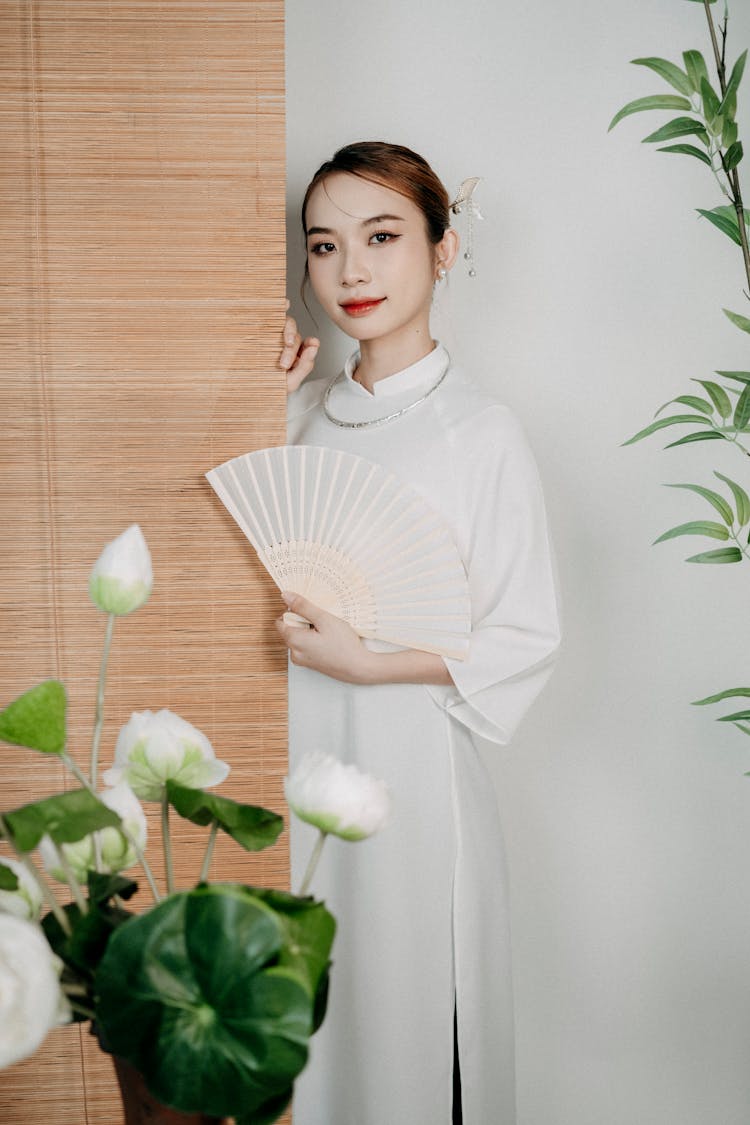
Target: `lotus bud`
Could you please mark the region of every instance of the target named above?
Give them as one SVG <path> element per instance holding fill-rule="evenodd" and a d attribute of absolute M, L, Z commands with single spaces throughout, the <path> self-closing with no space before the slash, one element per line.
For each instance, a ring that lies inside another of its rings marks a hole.
<path fill-rule="evenodd" d="M 137 796 L 144 800 L 158 801 L 162 799 L 167 779 L 173 779 L 181 785 L 193 788 L 206 788 L 219 784 L 229 774 L 229 766 L 216 758 L 213 748 L 204 734 L 185 720 L 166 708 L 156 712 L 134 712 L 129 720 L 121 729 L 116 745 L 114 766 L 104 774 L 104 781 L 109 785 L 116 785 L 121 781 L 126 781 Z"/>
<path fill-rule="evenodd" d="M 99 838 L 101 871 L 105 873 L 116 873 L 133 865 L 137 860 L 136 850 L 120 829 L 113 827 L 107 827 L 76 842 L 57 846 L 47 835 L 40 840 L 39 849 L 46 871 L 59 882 L 67 883 L 67 874 L 60 855 L 61 849 L 66 862 L 77 881 L 82 884 L 87 883 L 88 871 L 96 869 L 95 837 Z M 99 794 L 99 799 L 121 817 L 123 825 L 140 849 L 145 847 L 147 832 L 145 813 L 136 796 L 124 781 L 112 788 L 106 789 Z"/>
<path fill-rule="evenodd" d="M 1 857 L 0 865 L 10 869 L 16 876 L 19 883 L 15 891 L 0 891 L 0 912 L 5 912 L 36 923 L 40 917 L 42 904 L 42 892 L 40 886 L 21 862 L 9 857 Z"/>
<path fill-rule="evenodd" d="M 285 795 L 290 808 L 302 820 L 317 827 L 322 831 L 352 841 L 362 840 L 382 828 L 387 820 L 390 802 L 387 788 L 384 782 L 362 772 L 355 765 L 345 765 L 333 756 L 317 752 L 306 755 L 292 775 L 285 779 Z"/>
<path fill-rule="evenodd" d="M 126 615 L 137 609 L 147 601 L 153 587 L 153 573 L 150 553 L 145 539 L 138 524 L 133 524 L 122 534 L 105 546 L 92 569 L 89 581 L 89 593 L 96 606 L 105 612 L 117 615 Z"/>

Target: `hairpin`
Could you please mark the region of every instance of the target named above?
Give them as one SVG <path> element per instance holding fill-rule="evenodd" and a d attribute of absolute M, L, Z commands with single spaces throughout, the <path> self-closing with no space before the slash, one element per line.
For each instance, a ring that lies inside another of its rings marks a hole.
<path fill-rule="evenodd" d="M 479 208 L 473 198 L 473 194 L 482 177 L 471 177 L 463 181 L 454 200 L 450 205 L 451 212 L 456 215 L 461 213 L 465 204 L 467 215 L 467 234 L 466 249 L 463 256 L 468 266 L 468 276 L 473 277 L 477 276 L 474 266 L 474 219 L 482 220 L 483 217 Z"/>

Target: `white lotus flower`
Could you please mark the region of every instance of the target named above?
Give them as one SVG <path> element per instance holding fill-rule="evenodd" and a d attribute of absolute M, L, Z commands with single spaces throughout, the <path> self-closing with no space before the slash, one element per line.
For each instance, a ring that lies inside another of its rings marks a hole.
<path fill-rule="evenodd" d="M 24 865 L 17 860 L 9 857 L 1 857 L 0 864 L 12 870 L 18 880 L 18 886 L 15 891 L 0 891 L 0 912 L 5 912 L 27 920 L 38 921 L 41 912 L 42 900 L 42 892 L 40 887 Z"/>
<path fill-rule="evenodd" d="M 108 613 L 124 615 L 136 610 L 147 601 L 153 587 L 153 573 L 150 553 L 145 539 L 138 524 L 133 524 L 122 534 L 105 546 L 92 569 L 89 581 L 90 596 L 98 608 Z"/>
<path fill-rule="evenodd" d="M 73 843 L 56 846 L 48 836 L 43 837 L 38 846 L 45 868 L 53 878 L 61 882 L 68 882 L 60 856 L 60 848 L 64 853 L 65 858 L 78 882 L 86 884 L 88 870 L 96 870 L 95 835 L 99 838 L 102 871 L 106 873 L 119 872 L 133 865 L 137 860 L 136 850 L 118 827 L 106 827 Z M 145 848 L 147 833 L 146 817 L 143 808 L 129 785 L 124 781 L 99 793 L 99 799 L 121 817 L 124 826 L 141 850 Z"/>
<path fill-rule="evenodd" d="M 6 1067 L 17 1061 L 30 1055 L 39 1047 L 52 1027 L 70 1019 L 70 1008 L 61 991 L 59 978 L 60 962 L 53 954 L 41 930 L 37 925 L 8 913 L 0 915 L 0 1068 Z"/>
<path fill-rule="evenodd" d="M 107 785 L 116 785 L 124 779 L 139 798 L 146 800 L 161 800 L 167 779 L 172 779 L 183 785 L 194 788 L 204 788 L 214 786 L 224 780 L 229 772 L 229 766 L 216 758 L 213 748 L 204 734 L 188 722 L 165 708 L 156 713 L 149 711 L 135 712 L 121 730 L 116 745 L 114 766 L 102 776 Z"/>
<path fill-rule="evenodd" d="M 386 822 L 389 811 L 389 795 L 385 783 L 362 772 L 354 765 L 345 765 L 333 756 L 317 752 L 306 755 L 292 775 L 285 779 L 285 795 L 290 808 L 300 819 L 317 827 L 322 831 L 352 841 L 364 839 L 379 830 Z"/>

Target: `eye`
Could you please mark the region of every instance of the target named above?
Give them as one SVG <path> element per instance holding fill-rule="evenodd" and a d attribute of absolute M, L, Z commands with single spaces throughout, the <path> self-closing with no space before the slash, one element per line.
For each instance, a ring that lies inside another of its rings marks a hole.
<path fill-rule="evenodd" d="M 335 251 L 335 244 L 328 242 L 320 242 L 309 247 L 309 253 L 319 256 L 325 256 Z"/>
<path fill-rule="evenodd" d="M 385 231 L 376 231 L 371 237 L 370 242 L 379 245 L 383 245 L 392 240 L 396 239 L 400 236 L 391 232 Z"/>

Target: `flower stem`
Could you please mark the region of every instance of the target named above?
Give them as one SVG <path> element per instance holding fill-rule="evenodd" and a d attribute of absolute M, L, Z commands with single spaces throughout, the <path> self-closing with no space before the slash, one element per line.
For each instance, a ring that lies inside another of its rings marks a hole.
<path fill-rule="evenodd" d="M 328 834 L 321 829 L 310 858 L 307 869 L 300 888 L 299 895 L 304 897 L 307 893 L 316 869 Z"/>
<path fill-rule="evenodd" d="M 104 716 L 104 702 L 107 668 L 114 626 L 115 616 L 112 612 L 108 616 L 100 667 L 95 710 L 95 719 L 92 740 L 90 774 L 91 787 L 96 790 L 98 768 L 99 748 Z"/>
<path fill-rule="evenodd" d="M 72 931 L 69 921 L 47 884 L 38 871 L 30 856 L 18 849 L 3 817 L 0 814 L 0 833 L 8 842 L 18 859 L 23 865 L 38 886 L 46 903 L 57 920 L 61 928 L 66 935 L 70 936 Z"/>
<path fill-rule="evenodd" d="M 171 843 L 169 831 L 169 802 L 165 791 L 162 797 L 161 806 L 161 820 L 163 845 L 167 888 L 169 894 L 173 893 L 175 888 L 174 883 L 174 876 Z"/>
<path fill-rule="evenodd" d="M 159 891 L 152 871 L 144 853 L 138 844 L 134 836 L 129 832 L 124 823 L 120 823 L 119 829 L 133 849 L 146 877 L 156 903 L 160 902 L 162 897 Z M 87 778 L 74 761 L 67 753 L 63 751 L 61 758 L 63 762 L 84 787 L 95 796 L 98 796 Z"/>
<path fill-rule="evenodd" d="M 204 858 L 199 877 L 199 882 L 203 883 L 207 881 L 215 843 L 218 831 L 218 821 L 214 820 L 212 824 Z"/>
<path fill-rule="evenodd" d="M 88 914 L 88 907 L 83 895 L 81 887 L 72 869 L 64 850 L 64 844 L 59 844 L 57 850 L 61 866 L 81 915 Z"/>

